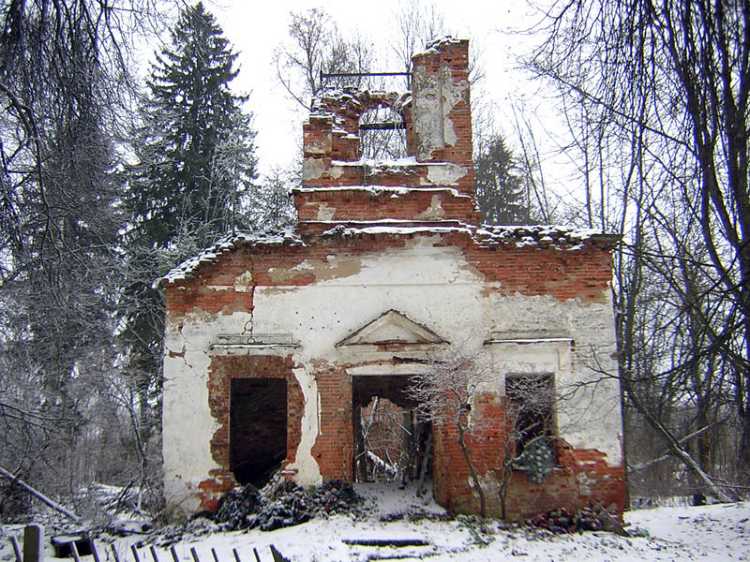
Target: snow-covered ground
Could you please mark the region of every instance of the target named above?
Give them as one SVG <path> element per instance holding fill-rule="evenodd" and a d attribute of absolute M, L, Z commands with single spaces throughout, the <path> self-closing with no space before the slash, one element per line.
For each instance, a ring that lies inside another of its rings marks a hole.
<path fill-rule="evenodd" d="M 243 562 L 255 562 L 253 548 L 257 549 L 261 562 L 270 562 L 272 558 L 269 548 L 272 543 L 292 562 L 322 562 L 384 560 L 388 559 L 405 561 L 425 559 L 437 562 L 492 561 L 518 560 L 529 561 L 667 561 L 698 560 L 713 561 L 750 560 L 750 502 L 699 507 L 674 507 L 637 510 L 626 514 L 627 530 L 640 536 L 626 538 L 605 532 L 593 532 L 573 535 L 551 535 L 542 531 L 520 527 L 504 528 L 495 522 L 482 532 L 474 519 L 467 518 L 445 521 L 430 519 L 411 520 L 409 516 L 400 519 L 399 514 L 420 512 L 440 515 L 441 508 L 414 498 L 405 503 L 403 491 L 398 498 L 381 487 L 371 487 L 364 492 L 370 499 L 368 514 L 364 519 L 341 515 L 271 532 L 252 531 L 246 532 L 211 533 L 201 536 L 186 536 L 175 545 L 181 562 L 192 562 L 190 547 L 195 547 L 201 562 L 213 562 L 212 548 L 221 562 L 235 562 L 234 548 Z M 365 539 L 410 539 L 427 542 L 427 546 L 383 547 L 349 545 L 346 541 Z M 0 560 L 13 560 L 9 542 L 9 533 L 20 533 L 22 528 L 6 526 L 0 532 Z M 122 562 L 132 562 L 129 545 L 146 537 L 132 536 L 116 542 Z M 157 550 L 160 562 L 172 561 L 171 555 L 164 547 Z M 141 549 L 141 561 L 153 562 L 147 550 Z M 107 559 L 112 560 L 110 548 L 100 547 L 106 554 Z"/>

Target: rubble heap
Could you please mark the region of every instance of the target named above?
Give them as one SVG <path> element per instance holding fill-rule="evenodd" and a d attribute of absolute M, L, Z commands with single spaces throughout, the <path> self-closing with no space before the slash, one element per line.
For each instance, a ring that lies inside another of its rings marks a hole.
<path fill-rule="evenodd" d="M 257 528 L 263 531 L 270 531 L 278 528 L 291 526 L 303 523 L 317 516 L 345 513 L 359 513 L 363 499 L 356 494 L 351 484 L 336 480 L 327 482 L 322 485 L 307 490 L 296 484 L 276 476 L 262 490 L 250 485 L 235 488 L 225 495 L 215 516 L 215 521 L 221 524 L 224 530 L 250 529 Z"/>
<path fill-rule="evenodd" d="M 560 508 L 539 515 L 527 521 L 529 525 L 547 530 L 553 533 L 560 534 L 588 531 L 606 531 L 624 534 L 622 522 L 605 508 L 600 506 L 589 506 L 572 513 L 564 508 Z"/>

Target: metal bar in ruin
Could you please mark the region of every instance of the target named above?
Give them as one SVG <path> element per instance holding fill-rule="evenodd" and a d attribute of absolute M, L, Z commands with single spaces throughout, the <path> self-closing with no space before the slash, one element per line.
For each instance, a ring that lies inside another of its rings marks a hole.
<path fill-rule="evenodd" d="M 380 72 L 358 73 L 325 73 L 321 71 L 320 74 L 321 80 L 332 78 L 360 77 L 381 76 L 411 76 L 411 72 Z"/>
<path fill-rule="evenodd" d="M 383 122 L 379 123 L 371 123 L 358 125 L 360 130 L 396 130 L 405 129 L 406 125 L 402 122 Z"/>

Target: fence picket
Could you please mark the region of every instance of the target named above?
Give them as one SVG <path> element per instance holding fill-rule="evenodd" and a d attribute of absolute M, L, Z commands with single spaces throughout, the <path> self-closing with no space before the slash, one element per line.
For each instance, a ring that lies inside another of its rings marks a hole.
<path fill-rule="evenodd" d="M 94 562 L 101 562 L 99 554 L 95 544 L 95 541 L 91 538 L 89 542 L 91 549 Z"/>
<path fill-rule="evenodd" d="M 77 547 L 75 540 L 73 540 L 70 544 L 70 548 L 75 562 L 81 562 L 80 556 Z"/>
<path fill-rule="evenodd" d="M 18 541 L 15 536 L 11 536 L 10 539 L 15 555 L 16 559 L 16 562 L 23 562 L 20 545 L 19 545 Z"/>
<path fill-rule="evenodd" d="M 272 544 L 268 546 L 272 555 L 274 562 L 291 562 Z M 11 537 L 11 541 L 15 554 L 16 562 L 26 562 L 22 555 L 21 549 L 15 537 Z M 133 543 L 130 547 L 134 562 L 150 562 L 142 557 L 137 546 Z M 156 545 L 141 546 L 148 549 L 154 562 L 161 562 Z M 180 557 L 175 544 L 168 547 L 171 555 L 171 562 L 180 562 Z M 215 547 L 211 547 L 211 562 L 230 562 L 226 559 L 222 560 Z M 119 552 L 114 543 L 111 543 L 110 548 L 114 562 L 122 562 Z M 93 562 L 103 562 L 93 541 L 91 541 L 91 546 L 93 558 Z M 201 562 L 197 549 L 195 546 L 189 548 L 192 562 Z M 71 551 L 76 562 L 82 562 L 76 545 L 71 542 Z M 243 562 L 238 548 L 232 548 L 233 557 L 232 562 Z M 261 562 L 261 557 L 257 547 L 251 546 L 254 562 Z M 45 562 L 42 560 L 33 560 L 30 562 Z M 109 562 L 109 553 L 105 562 Z"/>
<path fill-rule="evenodd" d="M 43 547 L 44 537 L 44 530 L 41 525 L 31 524 L 33 525 L 28 525 L 24 528 L 23 551 L 23 562 L 42 562 L 44 549 Z"/>
<path fill-rule="evenodd" d="M 290 560 L 286 558 L 277 550 L 273 544 L 272 543 L 269 547 L 271 551 L 274 561 L 275 562 L 290 562 Z"/>

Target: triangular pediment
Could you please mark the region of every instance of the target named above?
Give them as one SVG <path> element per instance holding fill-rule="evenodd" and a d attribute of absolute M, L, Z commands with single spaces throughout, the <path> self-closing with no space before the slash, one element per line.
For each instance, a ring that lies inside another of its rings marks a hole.
<path fill-rule="evenodd" d="M 396 310 L 390 310 L 357 330 L 337 344 L 336 346 L 401 344 L 412 345 L 437 344 L 448 343 L 437 334 L 428 328 L 415 322 Z"/>

